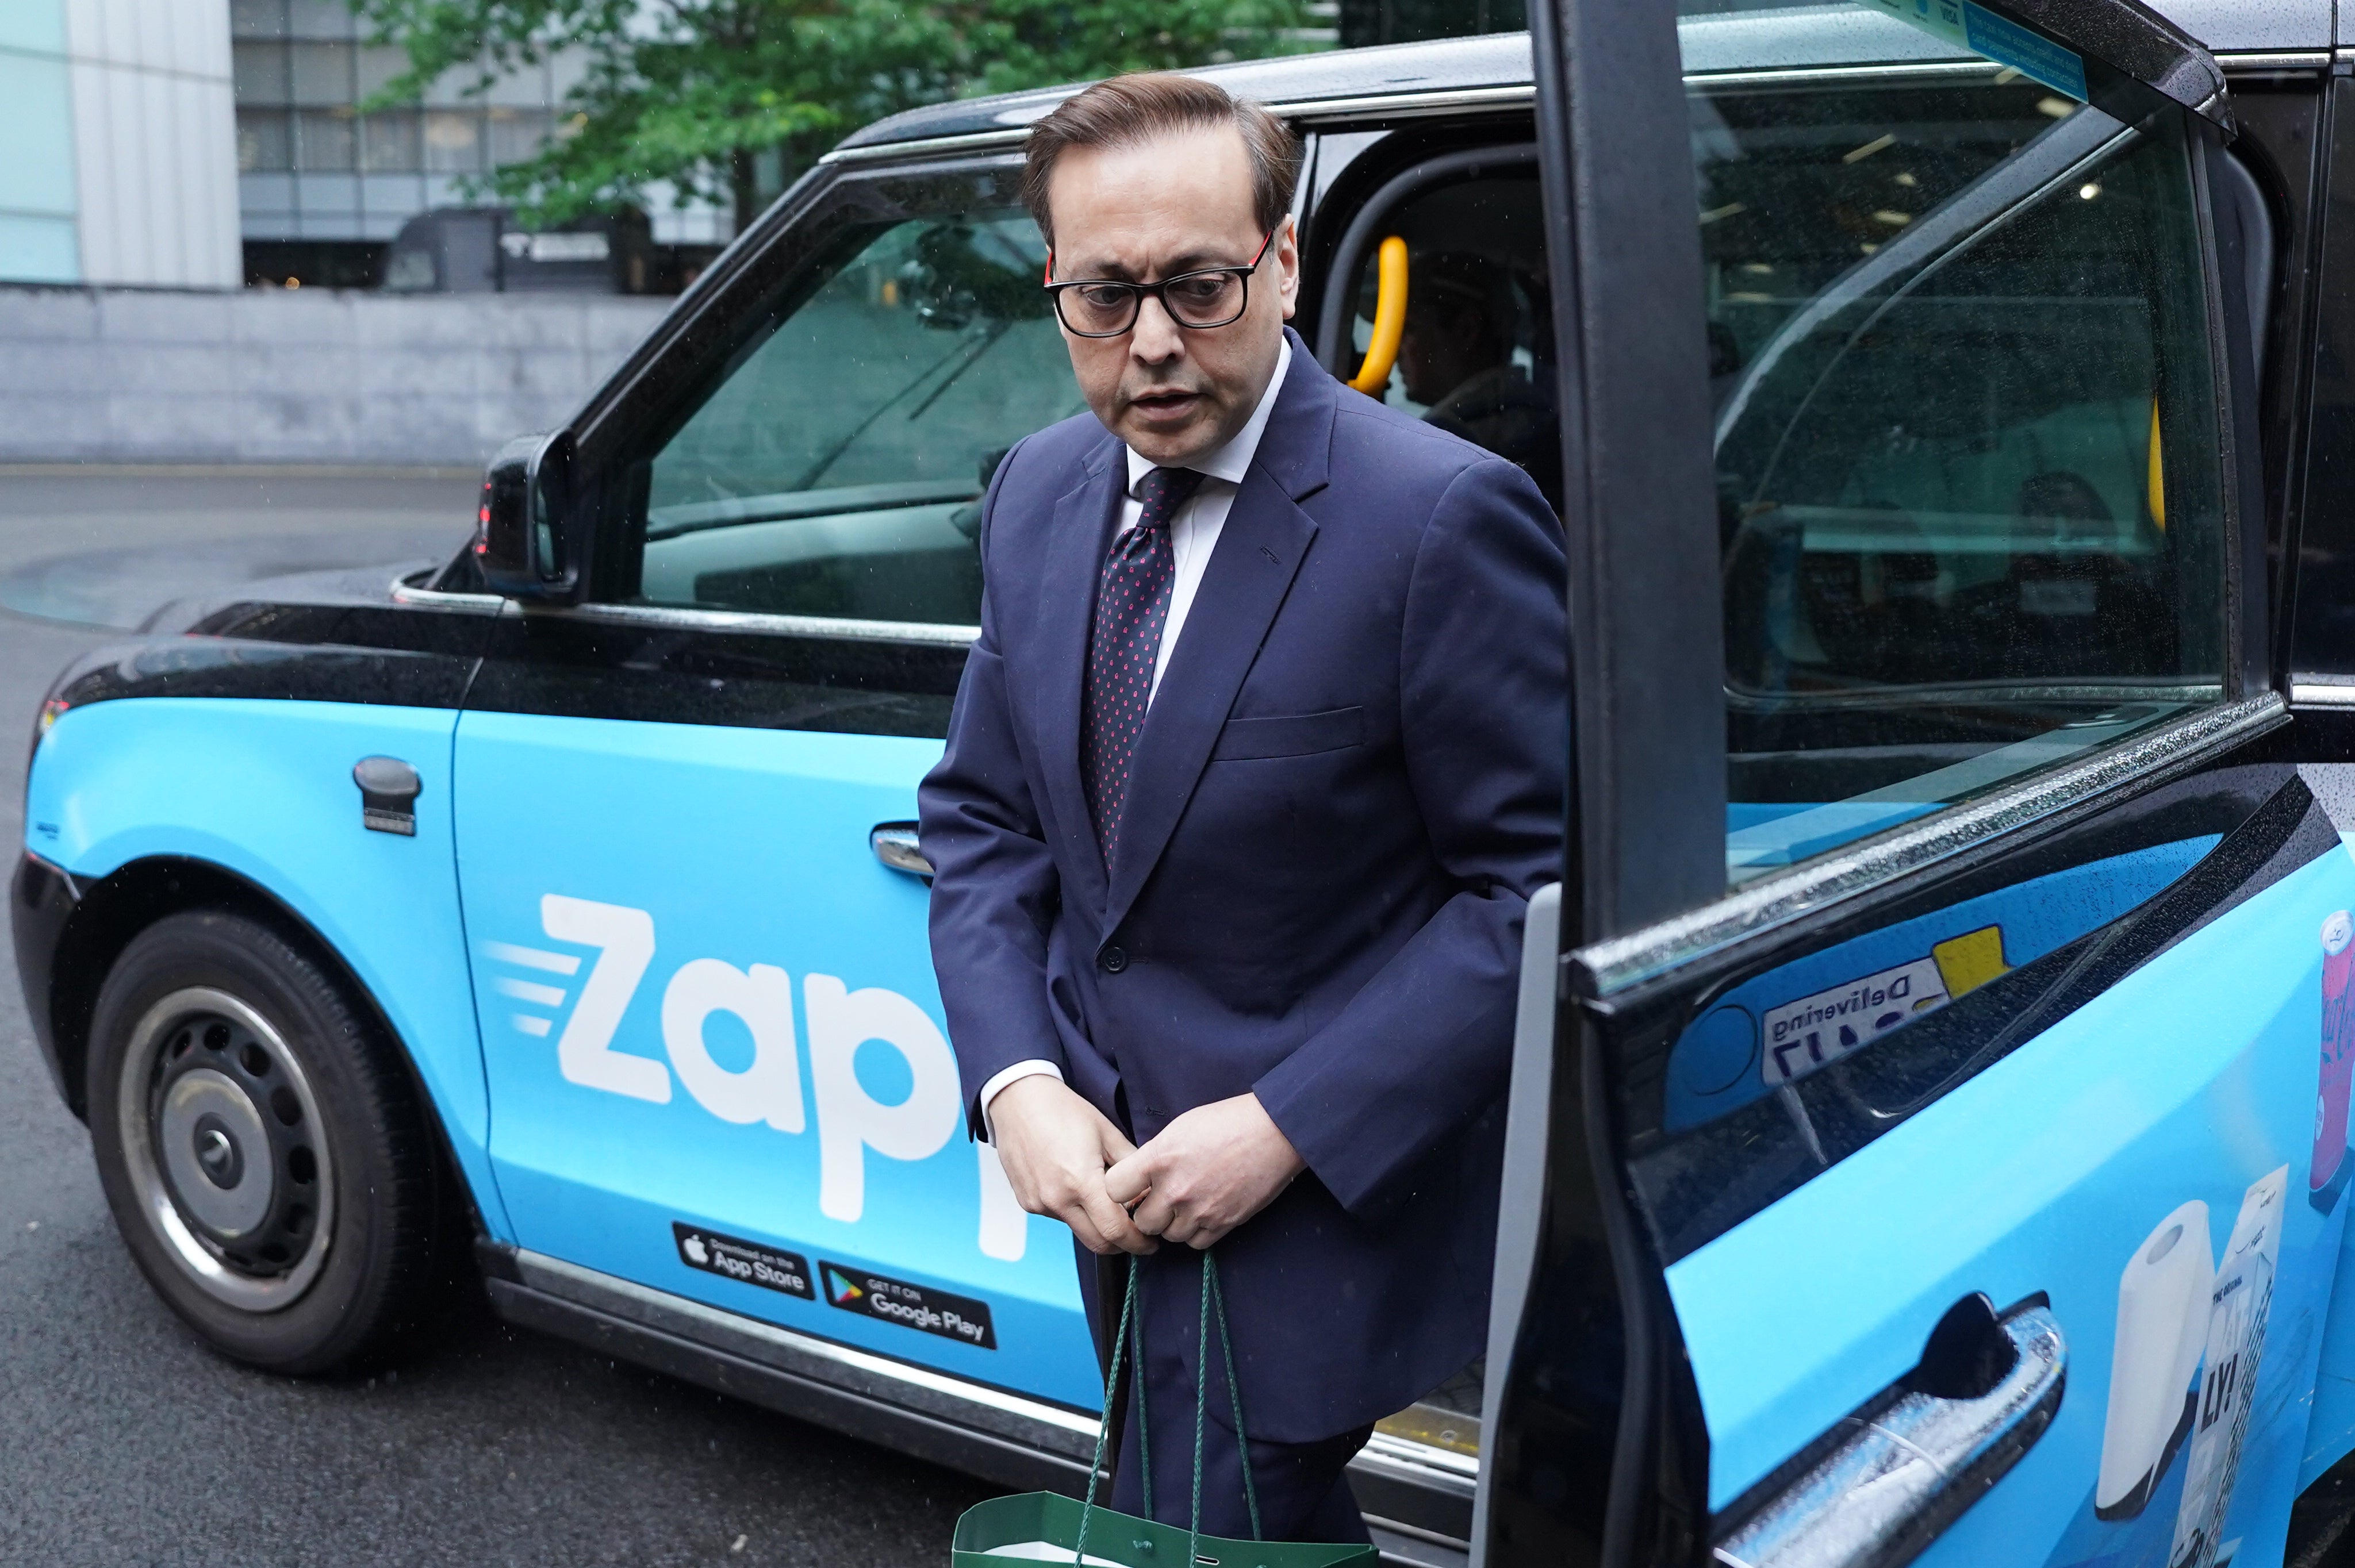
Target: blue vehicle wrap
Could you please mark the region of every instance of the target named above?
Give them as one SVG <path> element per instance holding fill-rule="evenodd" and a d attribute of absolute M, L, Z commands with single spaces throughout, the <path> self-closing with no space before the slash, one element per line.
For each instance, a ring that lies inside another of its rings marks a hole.
<path fill-rule="evenodd" d="M 1614 1539 L 1698 1559 L 1777 1514 L 1934 1567 L 2266 1568 L 2284 1560 L 2294 1497 L 2355 1448 L 2355 768 L 2296 760 L 2354 754 L 2342 473 L 2314 457 L 2350 397 L 2316 356 L 2344 334 L 2347 121 L 2333 121 L 2330 18 L 2105 17 L 2103 58 L 2084 17 L 1977 16 L 1963 53 L 1879 40 L 1873 15 L 1677 16 L 1692 150 L 1668 148 L 1669 207 L 1620 201 L 1560 91 L 1668 70 L 1666 35 L 1572 0 L 1587 65 L 1522 36 L 1245 64 L 1231 78 L 1299 129 L 1308 367 L 1359 365 L 1359 309 L 1447 292 L 1508 357 L 1494 418 L 1448 391 L 1426 416 L 1525 467 L 1572 527 L 1578 736 L 1564 929 L 1528 952 L 1512 1147 L 1528 1255 L 1502 1250 L 1493 1354 L 1381 1426 L 1350 1477 L 1388 1561 L 1549 1561 Z M 1033 95 L 927 108 L 858 134 L 745 230 L 564 429 L 512 441 L 491 465 L 470 545 L 438 564 L 266 585 L 171 610 L 59 681 L 30 768 L 16 931 L 34 1028 L 75 1108 L 72 1047 L 129 1054 L 142 1036 L 91 1043 L 97 947 L 130 939 L 150 863 L 204 862 L 272 899 L 340 962 L 408 1054 L 488 1234 L 476 1257 L 498 1312 L 721 1391 L 1012 1485 L 1077 1486 L 1103 1386 L 1065 1228 L 1023 1213 L 992 1147 L 974 1141 L 930 956 L 917 846 L 869 837 L 913 817 L 981 620 L 983 520 L 1010 445 L 1074 402 L 1018 187 Z M 2058 1388 L 1967 1431 L 1932 1365 L 1978 1299 L 2057 1327 Z M 1659 316 L 1655 260 L 1686 267 L 1697 198 L 1709 355 L 1651 366 L 1616 334 Z M 1619 214 L 1633 267 L 1564 262 L 1562 191 Z M 416 769 L 413 834 L 363 820 L 353 765 L 381 755 Z M 1856 1443 L 1860 1425 L 1910 1399 L 1945 1404 L 1949 1446 Z M 1662 526 L 1597 551 L 1572 501 L 1633 495 Z M 1554 439 L 1636 392 L 1657 418 L 1601 441 Z M 1872 1449 L 1895 1486 L 1821 1487 L 1823 1455 Z M 1646 482 L 1710 468 L 1716 547 L 1699 495 Z"/>
<path fill-rule="evenodd" d="M 2002 1483 L 2003 1506 L 1967 1512 L 1920 1561 L 2179 1565 L 2279 1561 L 2293 1495 L 2349 1443 L 2342 1418 L 2311 1399 L 2343 1256 L 2348 1165 L 2343 1112 L 2324 1148 L 2318 1104 L 2348 1045 L 2328 962 L 2349 948 L 2355 859 L 2328 852 L 2215 918 L 1897 1128 L 1668 1268 L 1711 1436 L 1710 1505 L 1720 1510 L 1916 1362 L 1930 1326 L 1959 1297 L 1982 1292 L 1999 1308 L 2044 1295 L 2068 1341 L 2067 1385 L 2053 1424 Z"/>
<path fill-rule="evenodd" d="M 967 1142 L 926 948 L 922 882 L 878 863 L 866 841 L 874 824 L 905 818 L 935 740 L 304 702 L 155 698 L 69 709 L 46 733 L 30 770 L 27 845 L 88 884 L 152 855 L 209 860 L 277 897 L 346 961 L 411 1054 L 491 1233 L 501 1241 L 749 1317 L 1087 1412 L 1099 1399 L 1067 1241 L 1016 1207 L 987 1149 Z M 2233 908 L 1904 1125 L 1672 1266 L 1668 1276 L 1712 1425 L 1711 1504 L 1720 1508 L 1912 1362 L 1939 1309 L 1972 1289 L 2003 1306 L 2043 1291 L 2070 1336 L 2070 1386 L 2057 1423 L 2006 1485 L 2007 1509 L 1967 1517 L 1934 1550 L 1960 1563 L 2032 1520 L 2048 1562 L 2167 1562 L 2198 1435 L 2182 1438 L 2133 1519 L 2103 1519 L 2091 1498 L 2104 1460 L 2125 1263 L 2186 1205 L 2204 1208 L 2206 1245 L 2223 1252 L 2254 1193 L 2281 1176 L 2274 1285 L 2222 1539 L 2279 1535 L 2289 1497 L 2355 1444 L 2355 1337 L 2329 1308 L 2348 1244 L 2339 1183 L 2307 1199 L 2326 956 L 2316 932 L 2355 902 L 2355 862 L 2327 854 Z M 1922 947 L 2000 926 L 1999 959 L 2017 965 L 2166 885 L 2215 842 L 2204 834 L 2020 884 L 1760 975 L 1721 1000 L 1771 1011 Z M 374 753 L 410 759 L 422 778 L 414 838 L 359 832 L 351 763 Z M 1913 1221 L 1859 1230 L 1854 1216 L 1891 1213 Z M 2186 1394 L 2211 1387 L 2204 1347 Z"/>
<path fill-rule="evenodd" d="M 1068 1236 L 1020 1210 L 990 1148 L 969 1140 L 925 936 L 925 885 L 877 862 L 868 841 L 874 825 L 912 816 L 915 785 L 941 751 L 932 739 L 469 712 L 459 721 L 456 750 L 458 860 L 493 1105 L 491 1158 L 522 1246 L 758 1319 L 1092 1412 L 1101 1400 Z"/>
<path fill-rule="evenodd" d="M 876 862 L 866 839 L 875 822 L 911 816 L 915 784 L 940 750 L 934 740 L 522 716 L 334 703 L 155 698 L 71 708 L 51 725 L 36 755 L 27 797 L 27 848 L 89 884 L 150 856 L 218 863 L 285 905 L 346 963 L 412 1057 L 493 1238 L 746 1315 L 1090 1412 L 1101 1402 L 1068 1239 L 1019 1209 L 990 1149 L 969 1141 L 923 934 L 924 885 Z M 414 837 L 361 832 L 352 764 L 377 753 L 410 760 L 421 777 Z M 584 820 L 615 825 L 587 843 L 567 824 Z"/>
<path fill-rule="evenodd" d="M 2355 1453 L 2355 1295 L 2334 1292 L 2332 1309 L 2326 1323 L 2312 1389 L 2305 1452 L 2301 1457 L 2298 1485 L 2300 1491 L 2351 1451 Z M 2339 1279 L 2355 1290 L 2355 1229 L 2343 1234 L 2338 1268 Z"/>
<path fill-rule="evenodd" d="M 30 766 L 26 814 L 27 849 L 91 884 L 147 857 L 188 857 L 222 866 L 278 900 L 311 928 L 353 971 L 405 1048 L 435 1107 L 486 1227 L 499 1240 L 513 1236 L 489 1163 L 490 1102 L 472 1008 L 453 848 L 449 757 L 457 714 L 447 709 L 306 701 L 157 697 L 69 708 L 46 730 Z M 352 767 L 368 755 L 396 755 L 416 767 L 421 783 L 413 837 L 362 831 Z"/>

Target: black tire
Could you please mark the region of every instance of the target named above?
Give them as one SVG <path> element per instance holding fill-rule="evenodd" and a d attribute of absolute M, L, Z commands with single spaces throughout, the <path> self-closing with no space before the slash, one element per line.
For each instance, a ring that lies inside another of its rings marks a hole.
<path fill-rule="evenodd" d="M 89 1125 L 102 1185 L 121 1234 L 149 1284 L 203 1339 L 229 1358 L 284 1375 L 319 1373 L 379 1360 L 435 1310 L 449 1284 L 455 1203 L 428 1120 L 391 1043 L 318 962 L 266 925 L 225 911 L 193 911 L 164 918 L 131 940 L 103 982 L 94 1011 L 88 1064 Z"/>

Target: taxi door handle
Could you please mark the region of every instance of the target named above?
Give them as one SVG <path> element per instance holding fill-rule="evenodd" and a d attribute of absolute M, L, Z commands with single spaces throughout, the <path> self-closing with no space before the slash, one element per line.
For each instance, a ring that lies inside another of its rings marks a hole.
<path fill-rule="evenodd" d="M 2061 1404 L 2067 1351 L 2060 1325 L 2043 1298 L 2032 1298 L 1998 1317 L 1985 1295 L 1957 1302 L 1934 1329 L 1922 1363 L 1841 1421 L 1721 1515 L 1712 1558 L 1726 1568 L 1894 1568 L 1913 1560 L 2011 1468 L 2044 1433 Z"/>
<path fill-rule="evenodd" d="M 358 760 L 351 773 L 362 799 L 362 826 L 368 831 L 414 837 L 416 833 L 415 806 L 422 788 L 416 768 L 402 759 L 387 756 L 368 756 Z"/>
<path fill-rule="evenodd" d="M 921 851 L 917 823 L 902 821 L 879 823 L 870 830 L 870 847 L 877 859 L 887 867 L 921 877 L 929 884 L 934 874 L 932 865 Z"/>

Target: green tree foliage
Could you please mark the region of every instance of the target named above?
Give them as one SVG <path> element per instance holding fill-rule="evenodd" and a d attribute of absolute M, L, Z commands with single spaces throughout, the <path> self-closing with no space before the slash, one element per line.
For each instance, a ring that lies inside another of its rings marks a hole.
<path fill-rule="evenodd" d="M 1306 0 L 949 0 L 920 5 L 884 0 L 351 0 L 379 40 L 405 47 L 411 69 L 376 96 L 376 104 L 411 101 L 447 72 L 470 91 L 562 50 L 578 49 L 588 69 L 563 104 L 559 132 L 535 158 L 498 168 L 480 185 L 542 224 L 645 204 L 648 186 L 665 181 L 684 197 L 731 204 L 741 226 L 757 206 L 756 158 L 774 149 L 790 174 L 852 130 L 884 114 L 946 99 L 1082 79 L 1124 70 L 1182 67 L 1316 47 L 1297 36 L 1307 22 Z"/>

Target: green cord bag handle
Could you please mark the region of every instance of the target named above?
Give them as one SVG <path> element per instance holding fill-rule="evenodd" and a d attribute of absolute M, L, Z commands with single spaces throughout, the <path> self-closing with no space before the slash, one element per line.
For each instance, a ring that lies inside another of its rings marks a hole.
<path fill-rule="evenodd" d="M 1197 1400 L 1190 1525 L 1183 1530 L 1096 1505 L 1096 1478 L 1104 1471 L 1110 1421 L 1135 1312 L 1140 1268 L 1132 1258 L 1107 1375 L 1103 1408 L 1083 1501 L 1050 1491 L 990 1499 L 964 1512 L 953 1541 L 952 1568 L 1006 1568 L 1023 1561 L 1086 1564 L 1090 1568 L 1377 1568 L 1377 1552 L 1370 1544 L 1268 1542 L 1256 1539 L 1263 1533 L 1230 1336 L 1214 1258 L 1207 1249 L 1201 1255 L 1200 1319 L 1198 1331 Z M 1237 1541 L 1201 1533 L 1200 1511 L 1209 1376 L 1209 1332 L 1215 1315 L 1226 1372 L 1253 1541 Z M 1143 1502 L 1148 1515 L 1154 1511 L 1140 1322 L 1135 1370 Z"/>

